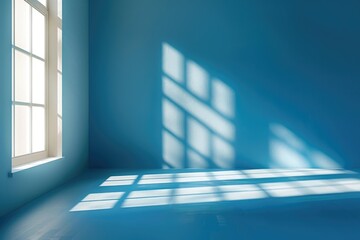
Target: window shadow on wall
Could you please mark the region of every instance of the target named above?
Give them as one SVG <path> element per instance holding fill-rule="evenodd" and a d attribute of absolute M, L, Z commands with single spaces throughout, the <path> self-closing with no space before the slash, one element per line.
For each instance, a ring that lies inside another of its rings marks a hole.
<path fill-rule="evenodd" d="M 251 144 L 261 151 L 268 149 L 267 156 L 263 159 L 259 153 L 249 159 L 247 155 L 248 151 L 241 143 L 248 141 L 245 135 L 236 135 L 236 126 L 239 122 L 236 118 L 236 99 L 235 90 L 221 79 L 165 41 L 162 45 L 162 148 L 163 168 L 221 168 L 234 169 L 240 165 L 251 166 L 256 166 L 257 162 L 261 163 L 256 167 L 265 168 L 310 168 L 341 169 L 339 159 L 335 160 L 317 148 L 313 147 L 283 124 L 266 120 L 270 116 L 265 116 L 261 121 L 255 120 L 259 125 L 249 123 L 246 127 L 256 141 Z M 244 104 L 250 104 L 260 112 L 263 108 L 274 109 L 270 101 L 265 100 L 258 96 L 258 102 L 250 102 Z M 257 135 L 258 128 L 269 133 L 262 136 Z M 245 112 L 241 112 L 244 119 L 252 115 Z M 239 156 L 239 149 L 243 149 L 245 156 Z M 274 115 L 273 111 L 267 114 Z"/>
<path fill-rule="evenodd" d="M 235 134 L 235 94 L 233 90 L 221 80 L 210 73 L 196 62 L 184 55 L 174 47 L 167 43 L 163 43 L 162 48 L 162 135 L 162 155 L 164 163 L 162 168 L 230 168 L 234 167 L 235 161 L 235 152 L 234 148 Z"/>
<path fill-rule="evenodd" d="M 270 168 L 311 168 L 334 169 L 340 169 L 342 168 L 339 161 L 335 161 L 335 160 L 316 148 L 313 147 L 307 143 L 283 125 L 275 123 L 270 123 L 269 126 L 270 137 L 269 142 L 269 153 L 271 161 L 269 165 Z"/>

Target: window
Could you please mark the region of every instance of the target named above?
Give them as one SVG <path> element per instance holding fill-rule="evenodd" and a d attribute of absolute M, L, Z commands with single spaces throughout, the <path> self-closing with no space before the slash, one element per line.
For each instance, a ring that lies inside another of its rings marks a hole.
<path fill-rule="evenodd" d="M 61 90 L 62 80 L 62 33 L 61 0 L 13 0 L 13 33 L 12 46 L 13 50 L 12 113 L 12 166 L 16 167 L 36 161 L 48 158 L 61 156 L 62 152 L 61 146 L 62 136 Z"/>

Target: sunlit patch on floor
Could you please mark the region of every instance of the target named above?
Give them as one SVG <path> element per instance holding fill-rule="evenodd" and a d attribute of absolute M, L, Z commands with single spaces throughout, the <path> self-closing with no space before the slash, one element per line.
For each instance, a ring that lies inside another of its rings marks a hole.
<path fill-rule="evenodd" d="M 83 200 L 70 210 L 71 211 L 83 211 L 98 210 L 111 209 L 115 206 L 118 201 L 122 196 L 125 192 L 108 192 L 106 193 L 93 193 L 86 196 Z"/>
<path fill-rule="evenodd" d="M 252 170 L 228 170 L 187 172 L 157 173 L 138 175 L 111 176 L 100 185 L 102 191 L 108 188 L 119 190 L 120 191 L 110 192 L 92 193 L 86 196 L 83 200 L 70 210 L 72 212 L 80 211 L 101 210 L 117 208 L 129 208 L 188 204 L 211 203 L 263 199 L 271 199 L 304 197 L 309 196 L 321 196 L 360 192 L 360 180 L 357 173 L 345 170 L 313 169 L 300 169 L 296 170 L 288 169 L 256 169 Z"/>

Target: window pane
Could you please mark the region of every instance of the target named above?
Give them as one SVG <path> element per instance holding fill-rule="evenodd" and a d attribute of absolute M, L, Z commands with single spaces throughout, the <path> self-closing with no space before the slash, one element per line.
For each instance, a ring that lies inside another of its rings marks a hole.
<path fill-rule="evenodd" d="M 58 59 L 58 71 L 61 71 L 62 73 L 62 31 L 59 27 L 58 30 L 58 45 L 57 45 L 58 47 L 57 51 Z"/>
<path fill-rule="evenodd" d="M 45 149 L 45 109 L 42 107 L 33 107 L 32 116 L 32 151 L 35 152 L 44 151 Z"/>
<path fill-rule="evenodd" d="M 14 128 L 14 105 L 12 105 L 12 157 L 16 156 L 13 154 L 15 154 L 14 149 L 14 141 L 15 137 Z"/>
<path fill-rule="evenodd" d="M 37 0 L 46 7 L 47 5 L 47 0 Z"/>
<path fill-rule="evenodd" d="M 58 116 L 57 121 L 57 133 L 58 131 L 57 138 L 57 147 L 58 153 L 62 154 L 62 118 Z"/>
<path fill-rule="evenodd" d="M 23 0 L 15 0 L 15 45 L 27 51 L 30 51 L 30 6 Z"/>
<path fill-rule="evenodd" d="M 11 27 L 12 31 L 12 45 L 16 44 L 14 42 L 14 41 L 15 26 L 14 25 L 15 21 L 14 23 L 15 14 L 14 16 L 15 12 L 14 14 L 15 7 L 15 3 L 16 2 L 12 1 L 12 29 Z"/>
<path fill-rule="evenodd" d="M 17 105 L 16 107 L 15 105 L 15 156 L 21 156 L 19 155 L 29 154 L 31 150 L 30 147 L 30 107 L 26 106 L 21 106 Z"/>
<path fill-rule="evenodd" d="M 57 104 L 58 114 L 60 116 L 62 116 L 62 74 L 58 73 L 57 90 L 58 90 L 57 93 L 57 102 L 58 106 Z"/>
<path fill-rule="evenodd" d="M 61 20 L 62 18 L 62 0 L 58 0 L 58 16 Z"/>
<path fill-rule="evenodd" d="M 14 94 L 14 90 L 13 92 L 14 88 L 14 68 L 15 70 L 14 62 L 15 64 L 14 57 L 14 48 L 12 51 L 12 65 L 11 63 L 12 67 L 12 89 L 11 87 L 12 91 L 11 93 L 12 95 L 12 101 L 14 101 L 14 96 L 15 98 Z"/>
<path fill-rule="evenodd" d="M 15 51 L 15 101 L 28 102 L 30 102 L 30 57 L 27 55 L 21 52 L 17 51 Z"/>
<path fill-rule="evenodd" d="M 32 11 L 32 31 L 33 29 L 32 38 L 32 53 L 42 58 L 45 58 L 45 16 L 33 8 Z"/>
<path fill-rule="evenodd" d="M 45 62 L 37 59 L 33 57 L 32 66 L 32 97 L 33 103 L 44 104 L 45 102 Z"/>

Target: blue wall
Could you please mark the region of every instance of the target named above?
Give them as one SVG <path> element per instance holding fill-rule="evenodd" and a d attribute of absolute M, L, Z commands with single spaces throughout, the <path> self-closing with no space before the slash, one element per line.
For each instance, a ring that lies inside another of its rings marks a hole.
<path fill-rule="evenodd" d="M 360 152 L 358 146 L 360 139 L 360 80 L 360 34 L 358 9 L 360 5 L 359 1 L 286 1 L 246 0 L 242 1 L 200 0 L 173 1 L 165 0 L 114 0 L 100 1 L 92 0 L 90 4 L 90 161 L 91 167 L 163 168 L 163 136 L 162 103 L 164 96 L 162 78 L 164 74 L 162 67 L 162 48 L 166 43 L 185 58 L 194 61 L 210 75 L 219 79 L 233 91 L 235 98 L 235 115 L 231 122 L 235 130 L 235 139 L 230 141 L 231 149 L 223 154 L 235 159 L 233 163 L 224 167 L 236 168 L 259 167 L 326 167 L 360 168 Z M 180 145 L 172 156 L 183 154 L 183 162 L 189 162 L 189 156 L 181 153 L 186 147 Z M 208 164 L 208 167 L 217 167 L 217 164 Z M 191 167 L 188 163 L 178 167 Z"/>
<path fill-rule="evenodd" d="M 11 0 L 0 1 L 0 124 L 0 216 L 16 208 L 72 178 L 82 171 L 87 166 L 88 154 L 88 0 L 63 0 L 63 155 L 63 159 L 30 169 L 15 173 L 13 177 L 9 179 L 8 174 L 11 170 Z"/>

